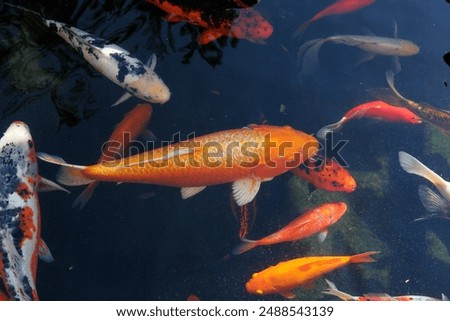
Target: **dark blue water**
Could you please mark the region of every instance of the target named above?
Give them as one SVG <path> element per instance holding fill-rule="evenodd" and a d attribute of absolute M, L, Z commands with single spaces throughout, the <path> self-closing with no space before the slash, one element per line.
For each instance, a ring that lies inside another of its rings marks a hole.
<path fill-rule="evenodd" d="M 335 137 L 349 141 L 342 153 L 353 174 L 364 182 L 351 194 L 342 196 L 352 210 L 338 223 L 322 246 L 313 238 L 305 242 L 260 248 L 227 260 L 222 259 L 239 243 L 238 226 L 230 206 L 230 185 L 211 186 L 191 199 L 182 200 L 178 189 L 151 185 L 101 183 L 83 211 L 70 206 L 82 188 L 71 188 L 71 196 L 58 192 L 41 194 L 42 235 L 56 259 L 52 264 L 38 263 L 38 292 L 41 300 L 184 300 L 192 293 L 204 300 L 279 300 L 281 296 L 257 296 L 246 293 L 245 284 L 253 273 L 284 260 L 307 255 L 349 255 L 371 250 L 382 250 L 375 263 L 346 267 L 327 275 L 340 289 L 355 295 L 371 292 L 385 292 L 392 295 L 419 294 L 440 297 L 441 293 L 450 294 L 450 258 L 446 248 L 450 243 L 450 221 L 410 222 L 426 213 L 417 196 L 417 185 L 428 183 L 423 179 L 406 173 L 399 167 L 397 153 L 402 149 L 418 158 L 445 178 L 450 178 L 449 158 L 430 149 L 429 126 L 385 123 L 364 119 L 348 123 Z M 385 71 L 393 66 L 391 57 L 378 57 L 354 68 L 353 63 L 361 53 L 360 49 L 326 43 L 320 51 L 321 68 L 300 84 L 298 78 L 301 65 L 297 58 L 297 50 L 304 41 L 339 34 L 363 34 L 368 30 L 379 36 L 393 37 L 395 20 L 401 38 L 411 40 L 420 46 L 420 54 L 400 59 L 402 70 L 395 83 L 403 96 L 447 109 L 450 105 L 449 94 L 450 70 L 441 57 L 450 49 L 450 5 L 444 1 L 409 1 L 379 0 L 373 5 L 355 13 L 325 18 L 311 25 L 300 40 L 291 37 L 299 25 L 334 1 L 262 0 L 255 8 L 273 24 L 274 34 L 263 44 L 224 38 L 205 47 L 198 46 L 194 41 L 200 29 L 185 23 L 171 24 L 162 19 L 162 12 L 143 1 L 60 1 L 20 2 L 23 6 L 43 13 L 46 17 L 69 24 L 120 45 L 145 62 L 153 52 L 158 56 L 156 71 L 172 91 L 172 99 L 162 106 L 155 104 L 149 128 L 162 141 L 170 140 L 175 133 L 200 135 L 226 129 L 238 128 L 265 120 L 274 125 L 288 125 L 311 134 L 325 125 L 339 120 L 348 109 L 371 99 L 365 89 L 386 86 Z M 139 102 L 134 98 L 115 108 L 108 107 L 123 94 L 121 89 L 97 72 L 72 48 L 33 17 L 4 6 L 0 3 L 0 63 L 1 127 L 3 131 L 14 120 L 24 120 L 30 127 L 38 150 L 58 155 L 75 164 L 93 164 L 98 159 L 100 147 L 126 112 Z M 289 172 L 262 185 L 257 197 L 257 216 L 250 238 L 260 238 L 280 228 L 299 215 L 297 200 L 308 196 L 296 187 L 299 182 Z M 297 293 L 302 300 L 328 300 L 333 298 L 320 294 L 326 285 L 321 278 L 313 289 L 299 289 Z M 55 180 L 56 166 L 40 163 L 41 175 Z M 447 138 L 438 132 L 437 150 L 448 148 Z M 153 195 L 142 199 L 141 194 Z"/>

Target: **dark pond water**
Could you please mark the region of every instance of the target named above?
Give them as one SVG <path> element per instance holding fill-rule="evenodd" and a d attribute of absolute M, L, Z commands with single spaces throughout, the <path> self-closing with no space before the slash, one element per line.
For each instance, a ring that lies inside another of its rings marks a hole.
<path fill-rule="evenodd" d="M 404 150 L 420 159 L 444 178 L 450 178 L 450 153 L 448 138 L 428 125 L 413 125 L 362 119 L 347 123 L 334 139 L 349 140 L 342 153 L 358 183 L 358 188 L 350 194 L 315 191 L 310 195 L 302 182 L 289 172 L 263 184 L 257 196 L 257 216 L 249 238 L 260 238 L 280 228 L 299 215 L 300 209 L 333 199 L 345 200 L 351 210 L 332 228 L 323 245 L 313 238 L 293 244 L 288 243 L 258 248 L 239 256 L 223 259 L 239 242 L 238 225 L 230 205 L 230 185 L 212 186 L 189 200 L 181 200 L 179 189 L 152 185 L 102 183 L 84 209 L 75 209 L 70 206 L 82 188 L 73 187 L 70 195 L 58 192 L 41 194 L 42 235 L 55 257 L 52 264 L 39 263 L 37 286 L 41 300 L 184 300 L 192 293 L 204 300 L 283 300 L 278 294 L 261 297 L 246 293 L 245 284 L 253 273 L 286 259 L 315 255 L 349 255 L 372 250 L 381 250 L 374 263 L 342 268 L 327 275 L 341 290 L 357 295 L 365 293 L 416 294 L 440 297 L 442 293 L 450 294 L 450 258 L 447 248 L 450 244 L 450 220 L 433 220 L 411 223 L 414 219 L 426 214 L 417 194 L 418 184 L 430 184 L 423 179 L 406 173 L 399 167 L 397 152 Z M 325 125 L 339 120 L 350 108 L 373 99 L 365 89 L 386 86 L 385 70 L 393 68 L 393 58 L 382 55 L 355 67 L 362 53 L 359 48 L 329 43 L 324 44 L 319 53 L 320 68 L 299 82 L 301 65 L 296 52 L 305 41 L 341 34 L 367 34 L 368 30 L 378 36 L 394 37 L 394 21 L 398 27 L 398 37 L 415 42 L 420 48 L 420 54 L 400 58 L 402 70 L 396 77 L 396 87 L 406 97 L 445 109 L 450 106 L 450 68 L 441 57 L 450 50 L 450 6 L 446 1 L 378 0 L 371 6 L 349 14 L 326 17 L 310 25 L 300 40 L 291 36 L 301 24 L 334 1 L 294 0 L 262 0 L 254 8 L 272 24 L 274 32 L 263 44 L 240 39 L 222 38 L 205 46 L 198 45 L 195 40 L 201 29 L 183 22 L 168 24 L 160 10 L 145 1 L 21 1 L 20 5 L 42 13 L 45 17 L 69 24 L 119 45 L 144 62 L 154 53 L 158 56 L 156 71 L 170 88 L 173 97 L 163 105 L 155 104 L 149 127 L 160 141 L 168 141 L 178 132 L 184 137 L 193 132 L 199 135 L 266 121 L 273 125 L 288 125 L 308 133 L 314 133 Z M 22 120 L 29 125 L 38 150 L 58 155 L 75 164 L 92 164 L 97 161 L 101 146 L 124 115 L 140 101 L 133 98 L 114 108 L 109 107 L 123 94 L 122 89 L 98 73 L 72 48 L 35 18 L 0 3 L 0 61 L 1 129 L 5 130 L 13 120 Z M 329 300 L 334 298 L 321 294 L 326 285 L 322 277 L 312 289 L 297 289 L 300 300 Z M 55 180 L 56 166 L 40 162 L 40 174 Z M 202 1 L 210 5 L 216 1 Z"/>

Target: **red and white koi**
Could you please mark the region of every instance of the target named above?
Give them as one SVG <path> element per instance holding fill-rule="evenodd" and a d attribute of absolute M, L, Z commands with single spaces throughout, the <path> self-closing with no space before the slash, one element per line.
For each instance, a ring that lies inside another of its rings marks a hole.
<path fill-rule="evenodd" d="M 37 161 L 34 144 L 27 125 L 19 120 L 11 124 L 0 141 L 0 277 L 9 298 L 13 300 L 37 300 L 36 277 L 38 255 L 47 261 L 51 261 L 52 257 L 45 244 L 41 239 L 40 234 L 41 225 L 40 220 L 40 210 L 37 192 L 39 181 Z"/>
<path fill-rule="evenodd" d="M 41 15 L 31 10 L 19 6 L 8 4 L 8 5 L 31 13 L 39 17 L 45 25 L 68 43 L 75 49 L 83 55 L 84 59 L 107 78 L 127 91 L 113 106 L 114 106 L 134 96 L 151 103 L 164 103 L 168 101 L 171 95 L 169 89 L 163 81 L 154 71 L 156 64 L 156 55 L 152 55 L 150 60 L 148 66 L 135 57 L 132 57 L 128 51 L 114 44 L 109 44 L 106 40 L 102 39 L 76 28 L 60 22 L 43 18 Z"/>
<path fill-rule="evenodd" d="M 316 136 L 321 139 L 325 139 L 326 133 L 328 132 L 332 132 L 339 129 L 347 122 L 353 119 L 368 118 L 390 122 L 400 122 L 414 124 L 418 124 L 422 123 L 421 118 L 406 108 L 391 105 L 379 100 L 375 101 L 372 101 L 361 104 L 347 111 L 340 121 L 323 127 L 318 131 Z"/>
<path fill-rule="evenodd" d="M 364 294 L 361 296 L 353 296 L 347 293 L 338 290 L 334 283 L 328 280 L 325 280 L 329 287 L 321 293 L 327 294 L 338 297 L 342 300 L 347 301 L 449 301 L 448 297 L 443 294 L 441 299 L 436 298 L 427 296 L 417 295 L 390 296 L 389 294 L 383 293 L 376 293 Z"/>

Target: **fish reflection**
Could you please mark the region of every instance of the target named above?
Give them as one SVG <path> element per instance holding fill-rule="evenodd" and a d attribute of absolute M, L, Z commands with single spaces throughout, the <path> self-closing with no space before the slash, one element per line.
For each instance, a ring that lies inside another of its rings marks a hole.
<path fill-rule="evenodd" d="M 273 31 L 271 24 L 266 20 L 255 10 L 249 7 L 240 0 L 235 0 L 234 3 L 238 5 L 240 9 L 230 9 L 222 10 L 215 8 L 209 11 L 201 8 L 196 8 L 185 2 L 178 3 L 172 0 L 145 0 L 167 13 L 166 20 L 173 22 L 187 21 L 191 24 L 198 26 L 204 29 L 197 38 L 197 42 L 201 45 L 205 45 L 221 37 L 228 36 L 235 38 L 248 40 L 254 42 L 260 42 L 270 37 Z"/>

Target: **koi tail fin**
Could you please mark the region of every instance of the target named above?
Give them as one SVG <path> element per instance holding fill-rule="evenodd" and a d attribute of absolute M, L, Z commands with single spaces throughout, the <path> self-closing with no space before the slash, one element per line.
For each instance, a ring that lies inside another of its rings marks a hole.
<path fill-rule="evenodd" d="M 318 69 L 320 65 L 319 58 L 318 54 L 321 47 L 325 42 L 329 40 L 327 37 L 322 39 L 316 39 L 305 42 L 299 49 L 297 54 L 299 61 L 303 57 L 302 67 L 299 76 L 300 81 L 304 77 L 311 74 Z"/>
<path fill-rule="evenodd" d="M 351 256 L 350 261 L 350 263 L 366 263 L 375 262 L 375 259 L 374 259 L 370 256 L 373 255 L 380 253 L 380 251 L 370 251 L 368 252 L 367 252 Z"/>
<path fill-rule="evenodd" d="M 95 189 L 99 182 L 94 181 L 94 182 L 89 183 L 89 184 L 84 190 L 75 200 L 72 205 L 72 208 L 79 207 L 79 209 L 82 209 L 87 203 L 92 196 Z"/>
<path fill-rule="evenodd" d="M 321 128 L 316 134 L 317 138 L 324 140 L 326 139 L 326 136 L 328 132 L 332 132 L 341 128 L 348 118 L 344 117 L 341 120 L 335 123 L 330 124 Z"/>
<path fill-rule="evenodd" d="M 62 158 L 44 153 L 37 153 L 37 157 L 42 160 L 51 163 L 58 165 L 62 167 L 57 174 L 57 181 L 63 185 L 72 186 L 85 185 L 95 181 L 84 176 L 83 171 L 87 166 L 82 166 L 69 164 L 65 162 Z"/>
<path fill-rule="evenodd" d="M 339 298 L 342 300 L 347 301 L 354 301 L 354 299 L 351 295 L 341 291 L 337 289 L 337 288 L 334 283 L 326 279 L 325 280 L 329 287 L 323 291 L 322 292 L 322 293 L 338 297 Z"/>
<path fill-rule="evenodd" d="M 428 180 L 438 187 L 441 185 L 445 185 L 442 178 L 418 160 L 406 152 L 401 151 L 398 153 L 400 165 L 406 172 L 420 176 Z"/>
<path fill-rule="evenodd" d="M 243 238 L 241 238 L 242 243 L 233 249 L 232 254 L 234 255 L 238 255 L 248 251 L 258 246 L 257 241 L 250 240 Z"/>
<path fill-rule="evenodd" d="M 388 83 L 389 86 L 396 96 L 402 100 L 406 102 L 410 101 L 409 100 L 401 95 L 397 90 L 394 85 L 394 78 L 395 74 L 392 70 L 388 70 L 387 72 L 386 70 L 386 79 Z"/>
<path fill-rule="evenodd" d="M 296 38 L 300 39 L 303 35 L 306 30 L 314 21 L 312 19 L 305 22 L 297 28 L 298 29 L 294 32 L 293 37 Z"/>
<path fill-rule="evenodd" d="M 428 187 L 424 185 L 419 185 L 418 191 L 419 197 L 423 205 L 428 212 L 433 213 L 445 213 L 449 209 L 449 205 L 448 201 Z"/>

